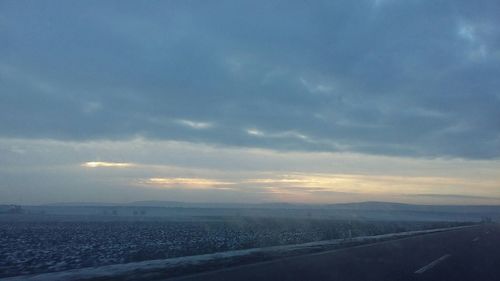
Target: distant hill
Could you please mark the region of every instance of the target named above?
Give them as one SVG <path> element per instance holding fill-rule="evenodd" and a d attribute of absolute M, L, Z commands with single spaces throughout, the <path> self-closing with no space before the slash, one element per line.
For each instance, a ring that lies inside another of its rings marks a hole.
<path fill-rule="evenodd" d="M 148 201 L 136 201 L 128 203 L 107 203 L 85 202 L 69 202 L 45 204 L 41 206 L 66 207 L 109 206 L 134 207 L 153 207 L 176 208 L 306 208 L 323 207 L 321 205 L 296 204 L 283 202 L 263 203 L 201 203 L 191 202 L 169 201 L 162 201 L 150 200 Z"/>
<path fill-rule="evenodd" d="M 500 206 L 465 206 L 443 205 L 420 205 L 386 202 L 362 202 L 318 205 L 285 203 L 278 202 L 272 203 L 245 204 L 229 203 L 195 203 L 171 201 L 138 201 L 123 204 L 79 202 L 50 204 L 37 206 L 22 206 L 26 213 L 52 215 L 83 215 L 93 217 L 98 216 L 142 218 L 161 217 L 171 219 L 211 218 L 224 217 L 284 217 L 303 218 L 365 220 L 438 221 L 478 221 L 489 218 L 500 222 Z"/>
<path fill-rule="evenodd" d="M 24 213 L 24 209 L 21 206 L 17 205 L 0 205 L 0 214 L 20 214 Z"/>

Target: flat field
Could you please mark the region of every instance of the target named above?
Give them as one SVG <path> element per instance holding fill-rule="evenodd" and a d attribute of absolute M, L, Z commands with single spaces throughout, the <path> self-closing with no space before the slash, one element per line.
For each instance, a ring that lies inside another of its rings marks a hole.
<path fill-rule="evenodd" d="M 201 254 L 241 249 L 301 243 L 324 240 L 416 230 L 455 226 L 460 223 L 440 222 L 396 222 L 347 220 L 235 217 L 194 218 L 182 220 L 168 220 L 164 218 L 92 218 L 80 216 L 66 216 L 7 215 L 0 217 L 0 277 L 58 271 L 77 268 Z"/>

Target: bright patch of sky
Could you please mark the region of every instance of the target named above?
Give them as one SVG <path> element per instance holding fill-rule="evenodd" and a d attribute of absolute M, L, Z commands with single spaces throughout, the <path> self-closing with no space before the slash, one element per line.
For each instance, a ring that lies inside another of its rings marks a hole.
<path fill-rule="evenodd" d="M 282 152 L 264 149 L 230 147 L 224 148 L 188 142 L 158 141 L 144 140 L 75 142 L 47 140 L 0 139 L 0 175 L 3 180 L 0 187 L 3 203 L 12 202 L 29 204 L 68 201 L 126 202 L 140 200 L 162 200 L 228 202 L 269 202 L 282 201 L 293 202 L 326 203 L 371 200 L 385 200 L 416 203 L 436 202 L 447 203 L 499 203 L 500 162 L 496 160 L 472 160 L 441 158 L 430 159 L 388 156 L 378 156 L 353 153 L 307 152 Z M 110 159 L 106 161 L 85 161 L 89 159 Z"/>

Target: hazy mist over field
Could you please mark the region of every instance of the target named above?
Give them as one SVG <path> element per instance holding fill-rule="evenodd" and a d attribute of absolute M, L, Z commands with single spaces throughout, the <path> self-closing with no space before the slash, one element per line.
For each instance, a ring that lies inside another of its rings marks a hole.
<path fill-rule="evenodd" d="M 248 203 L 277 202 L 328 203 L 362 201 L 385 201 L 431 204 L 500 204 L 500 18 L 498 1 L 401 1 L 383 0 L 344 1 L 0 1 L 0 203 L 25 205 L 61 202 L 106 202 L 115 203 L 148 200 Z"/>

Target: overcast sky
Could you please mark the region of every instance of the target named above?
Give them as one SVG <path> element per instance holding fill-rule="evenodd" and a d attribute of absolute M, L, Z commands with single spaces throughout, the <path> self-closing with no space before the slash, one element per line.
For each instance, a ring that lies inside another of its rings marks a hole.
<path fill-rule="evenodd" d="M 375 200 L 438 204 L 500 204 L 500 2 L 459 0 L 272 1 L 42 1 L 0 0 L 0 203 L 31 204 L 68 201 L 123 202 L 142 200 L 165 200 L 215 202 L 270 202 L 279 201 L 321 203 Z"/>

